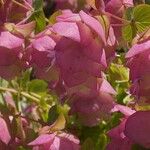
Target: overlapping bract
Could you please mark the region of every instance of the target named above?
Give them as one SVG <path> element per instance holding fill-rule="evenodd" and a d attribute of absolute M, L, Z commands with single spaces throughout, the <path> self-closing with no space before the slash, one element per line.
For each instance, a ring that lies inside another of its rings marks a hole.
<path fill-rule="evenodd" d="M 123 16 L 127 7 L 133 7 L 133 0 L 116 0 L 96 1 L 89 3 L 92 8 L 90 12 L 88 7 L 85 8 L 86 12 L 82 10 L 78 13 L 74 13 L 70 10 L 63 10 L 60 15 L 56 17 L 56 22 L 46 27 L 46 28 L 42 33 L 35 34 L 35 21 L 24 24 L 28 19 L 32 11 L 32 1 L 17 1 L 21 4 L 22 2 L 24 9 L 16 6 L 19 5 L 9 0 L 5 0 L 0 6 L 0 77 L 9 80 L 19 76 L 24 69 L 32 67 L 34 76 L 37 78 L 43 79 L 49 83 L 49 88 L 58 94 L 61 105 L 66 99 L 71 109 L 69 114 L 77 116 L 83 126 L 97 126 L 101 120 L 107 118 L 111 112 L 119 111 L 125 115 L 120 124 L 111 130 L 108 134 L 111 138 L 111 142 L 108 144 L 107 149 L 112 150 L 118 149 L 121 150 L 130 150 L 134 144 L 138 144 L 146 148 L 150 148 L 149 141 L 149 115 L 149 111 L 134 111 L 127 107 L 115 104 L 114 98 L 113 97 L 116 93 L 106 79 L 105 72 L 110 63 L 115 56 L 116 40 L 120 41 L 121 31 L 121 27 L 123 24 Z M 127 66 L 130 70 L 130 78 L 132 82 L 131 90 L 131 94 L 136 96 L 136 99 L 144 100 L 144 102 L 149 102 L 150 96 L 150 45 L 149 35 L 147 35 L 145 39 L 138 38 L 138 42 L 134 43 L 130 50 L 126 55 L 127 62 Z M 66 149 L 75 150 L 80 150 L 79 141 L 72 135 L 62 131 L 56 133 L 54 132 L 41 135 L 32 142 L 29 143 L 29 146 L 33 146 L 33 150 L 44 150 L 48 149 L 53 150 L 62 150 Z M 10 144 L 11 136 L 8 131 L 6 123 L 4 119 L 0 117 L 0 129 L 2 129 L 0 136 L 0 143 Z M 64 8 L 68 7 L 69 8 L 78 9 L 77 0 L 63 1 L 58 0 L 56 8 L 61 8 L 62 3 L 68 4 Z M 16 105 L 6 100 L 6 105 Z M 16 144 L 18 142 L 12 141 Z"/>
<path fill-rule="evenodd" d="M 4 31 L 0 33 L 0 76 L 6 79 L 11 79 L 18 75 L 19 75 L 25 64 L 21 61 L 23 53 L 23 49 L 24 39 L 17 37 L 13 35 L 7 31 Z"/>
<path fill-rule="evenodd" d="M 139 41 L 134 45 L 132 47 L 128 52 L 126 55 L 127 61 L 127 65 L 130 69 L 130 77 L 132 81 L 132 86 L 131 91 L 133 94 L 133 95 L 137 96 L 138 99 L 142 99 L 146 102 L 149 102 L 150 96 L 149 90 L 150 90 L 150 70 L 150 42 L 149 37 L 141 41 Z"/>
<path fill-rule="evenodd" d="M 127 107 L 119 105 L 116 105 L 114 111 L 119 111 L 123 113 L 125 115 L 124 118 L 118 126 L 112 129 L 108 132 L 108 134 L 111 138 L 112 139 L 110 143 L 108 144 L 107 149 L 110 150 L 116 149 L 125 150 L 131 150 L 133 145 L 137 144 L 142 146 L 145 148 L 150 148 L 149 139 L 149 128 L 150 118 L 149 120 L 150 111 L 137 111 L 137 112 Z"/>
<path fill-rule="evenodd" d="M 66 149 L 75 150 L 79 150 L 80 148 L 79 144 L 79 140 L 72 135 L 70 134 L 65 133 L 61 133 L 57 135 L 54 133 L 52 134 L 45 134 L 41 135 L 36 139 L 30 143 L 29 144 L 30 146 L 34 146 L 33 149 L 34 150 L 47 150 L 45 149 L 54 150 L 62 150 Z"/>
<path fill-rule="evenodd" d="M 102 25 L 99 21 L 82 11 L 78 14 L 73 14 L 70 10 L 65 10 L 62 15 L 57 17 L 58 23 L 54 24 L 52 28 L 54 32 L 61 36 L 60 40 L 57 43 L 55 48 L 56 54 L 56 62 L 59 67 L 61 76 L 65 83 L 67 92 L 75 98 L 69 102 L 72 107 L 72 112 L 77 113 L 82 123 L 86 125 L 91 126 L 96 125 L 99 121 L 101 114 L 105 115 L 109 113 L 109 112 L 113 106 L 113 99 L 110 95 L 116 93 L 107 82 L 105 82 L 102 71 L 106 70 L 107 64 L 107 60 L 114 56 L 114 48 L 111 53 L 106 53 L 105 49 L 109 43 L 107 43 L 106 34 L 104 29 Z M 111 46 L 115 46 L 115 40 Z M 101 89 L 104 87 L 108 87 L 108 89 Z M 92 120 L 88 117 L 90 113 Z M 87 109 L 84 109 L 86 105 Z"/>

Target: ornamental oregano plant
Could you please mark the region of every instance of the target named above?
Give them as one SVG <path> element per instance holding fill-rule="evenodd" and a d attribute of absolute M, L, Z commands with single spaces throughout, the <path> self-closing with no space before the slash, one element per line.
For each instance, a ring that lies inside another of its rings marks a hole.
<path fill-rule="evenodd" d="M 150 150 L 150 0 L 44 0 L 0 0 L 0 150 Z"/>

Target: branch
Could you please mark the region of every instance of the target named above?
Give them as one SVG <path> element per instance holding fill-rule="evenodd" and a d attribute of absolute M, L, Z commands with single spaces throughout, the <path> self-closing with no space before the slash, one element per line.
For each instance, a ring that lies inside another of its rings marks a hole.
<path fill-rule="evenodd" d="M 23 91 L 19 93 L 21 94 L 21 95 L 29 99 L 30 101 L 31 99 L 33 103 L 34 102 L 38 104 L 40 100 L 40 95 L 37 99 L 37 95 L 36 97 L 32 95 L 31 95 L 28 93 Z M 0 91 L 2 91 L 6 92 L 7 91 L 13 94 L 17 95 L 17 94 L 20 92 L 16 90 L 11 88 L 0 87 Z"/>

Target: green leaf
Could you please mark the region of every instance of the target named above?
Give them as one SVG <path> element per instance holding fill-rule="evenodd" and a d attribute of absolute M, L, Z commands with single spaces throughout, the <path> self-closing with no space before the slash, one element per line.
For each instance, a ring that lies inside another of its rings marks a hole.
<path fill-rule="evenodd" d="M 81 148 L 81 150 L 95 150 L 94 145 L 94 144 L 91 138 L 87 138 L 84 142 Z"/>
<path fill-rule="evenodd" d="M 107 143 L 107 136 L 105 134 L 101 134 L 99 138 L 99 140 L 96 146 L 98 150 L 99 150 L 100 146 L 101 148 L 101 150 L 105 150 Z"/>
<path fill-rule="evenodd" d="M 43 0 L 34 0 L 33 4 L 34 10 L 34 11 L 30 19 L 36 21 L 36 33 L 41 32 L 46 26 L 46 20 L 43 10 Z"/>
<path fill-rule="evenodd" d="M 30 92 L 39 93 L 43 93 L 47 92 L 47 90 L 48 84 L 43 80 L 36 79 L 32 80 L 28 85 L 28 88 Z"/>
<path fill-rule="evenodd" d="M 50 127 L 50 131 L 59 131 L 64 129 L 66 124 L 66 120 L 63 114 L 60 114 L 57 119 Z"/>
<path fill-rule="evenodd" d="M 129 80 L 129 69 L 125 67 L 124 66 L 119 64 L 111 63 L 109 71 L 109 76 L 110 74 L 111 81 L 117 82 L 121 82 L 119 83 L 124 82 L 128 82 Z"/>
<path fill-rule="evenodd" d="M 86 140 L 88 137 L 92 139 L 94 142 L 94 144 L 96 144 L 98 140 L 99 136 L 101 133 L 101 129 L 99 126 L 89 127 L 88 127 L 84 126 L 86 127 L 82 128 L 82 133 L 81 138 L 82 140 Z"/>
<path fill-rule="evenodd" d="M 50 16 L 49 21 L 50 24 L 55 24 L 56 22 L 56 20 L 57 16 L 61 15 L 62 11 L 61 13 L 61 10 L 59 10 L 55 12 Z"/>
<path fill-rule="evenodd" d="M 146 28 L 146 27 L 150 26 L 150 5 L 144 4 L 143 4 L 136 6 L 133 10 L 133 17 L 137 28 L 138 32 L 141 32 L 145 30 Z"/>
<path fill-rule="evenodd" d="M 34 0 L 33 5 L 33 6 L 35 10 L 39 10 L 43 9 L 43 0 Z"/>
<path fill-rule="evenodd" d="M 36 21 L 36 30 L 35 28 L 36 32 L 37 33 L 43 31 L 46 26 L 45 16 L 43 10 L 39 10 L 39 11 L 33 13 L 32 18 L 32 20 Z"/>
<path fill-rule="evenodd" d="M 31 128 L 28 128 L 26 131 L 26 142 L 29 143 L 29 142 L 34 140 L 38 135 L 37 132 L 33 131 L 35 130 Z"/>
<path fill-rule="evenodd" d="M 48 118 L 47 122 L 50 124 L 54 123 L 57 119 L 59 115 L 57 108 L 57 105 L 55 105 L 51 107 L 48 114 Z"/>
<path fill-rule="evenodd" d="M 127 41 L 131 41 L 133 38 L 133 34 L 131 25 L 129 25 L 125 26 L 122 30 L 122 34 L 124 40 L 125 39 Z"/>
<path fill-rule="evenodd" d="M 132 40 L 136 35 L 138 33 L 144 32 L 149 26 L 150 28 L 150 5 L 144 4 L 140 4 L 142 5 L 138 5 L 132 9 L 127 9 L 124 17 L 126 19 L 131 22 L 129 23 L 131 24 L 125 25 L 123 26 L 122 31 L 122 35 L 125 41 L 126 40 L 127 42 L 131 42 Z"/>
<path fill-rule="evenodd" d="M 31 150 L 31 149 L 21 146 L 20 146 L 15 149 L 17 150 Z"/>
<path fill-rule="evenodd" d="M 21 78 L 20 76 L 21 83 L 21 87 L 26 90 L 27 88 L 28 83 L 30 82 L 31 70 L 32 69 L 29 69 L 23 72 Z"/>

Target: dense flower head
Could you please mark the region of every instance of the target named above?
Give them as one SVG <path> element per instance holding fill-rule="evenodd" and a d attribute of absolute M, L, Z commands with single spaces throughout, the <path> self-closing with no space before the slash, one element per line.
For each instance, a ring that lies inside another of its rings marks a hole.
<path fill-rule="evenodd" d="M 34 73 L 36 76 L 37 77 L 49 81 L 53 79 L 52 74 L 56 74 L 54 75 L 57 79 L 57 70 L 55 66 L 55 53 L 54 49 L 56 44 L 57 38 L 60 38 L 58 37 L 53 37 L 51 34 L 51 33 L 50 29 L 47 29 L 41 33 L 37 34 L 31 41 L 30 45 L 26 48 L 26 57 L 31 67 L 33 67 L 34 71 Z M 43 61 L 38 61 L 41 60 Z"/>
<path fill-rule="evenodd" d="M 107 118 L 110 114 L 110 112 L 113 107 L 113 100 L 112 96 L 107 93 L 103 93 L 105 92 L 101 93 L 97 96 L 93 97 L 79 96 L 75 96 L 71 103 L 72 109 L 71 113 L 76 113 L 80 121 L 86 126 L 94 126 L 98 124 L 103 118 Z"/>
<path fill-rule="evenodd" d="M 109 136 L 110 138 L 111 136 L 111 141 L 107 146 L 107 150 L 112 150 L 116 149 L 123 150 L 131 150 L 132 146 L 132 142 L 125 136 L 123 130 L 124 132 L 125 124 L 126 120 L 123 120 L 118 126 L 112 129 L 111 128 L 111 132 L 110 130 L 108 134 Z"/>
<path fill-rule="evenodd" d="M 18 37 L 14 35 L 7 31 L 4 31 L 0 33 L 0 76 L 6 79 L 11 79 L 18 75 L 20 75 L 19 74 L 23 68 L 24 64 L 22 63 L 25 63 L 21 61 L 23 53 L 23 49 L 24 39 Z"/>
<path fill-rule="evenodd" d="M 147 4 L 147 0 L 62 0 L 0 0 L 0 150 L 17 149 L 48 150 L 100 150 L 98 149 L 115 150 L 150 149 L 150 27 L 150 5 Z"/>
<path fill-rule="evenodd" d="M 105 71 L 107 67 L 107 60 L 110 60 L 114 56 L 115 38 L 113 32 L 113 30 L 110 26 L 110 34 L 113 40 L 106 40 L 107 38 L 104 28 L 100 21 L 93 17 L 87 14 L 83 11 L 80 11 L 79 14 L 74 14 L 69 10 L 64 10 L 61 15 L 57 17 L 57 22 L 52 26 L 53 32 L 60 36 L 60 40 L 56 44 L 55 49 L 56 63 L 60 70 L 60 74 L 65 85 L 67 92 L 70 96 L 73 95 L 75 97 L 71 103 L 72 111 L 73 112 L 78 114 L 82 123 L 89 126 L 94 126 L 99 122 L 100 118 L 100 114 L 108 114 L 113 106 L 113 99 L 110 94 L 114 94 L 114 91 L 108 83 L 104 81 L 102 85 L 103 79 L 103 71 Z M 89 112 L 91 115 L 91 120 L 89 119 Z M 100 93 L 101 90 L 105 93 Z M 86 109 L 83 108 L 87 105 Z M 109 88 L 111 92 L 109 94 Z M 106 53 L 105 48 L 107 51 Z"/>
<path fill-rule="evenodd" d="M 58 41 L 55 48 L 56 52 L 56 61 L 59 67 L 64 80 L 67 86 L 71 87 L 84 82 L 91 76 L 97 77 L 101 77 L 101 71 L 105 70 L 107 66 L 105 50 L 104 50 L 106 42 L 105 32 L 100 22 L 99 22 L 94 18 L 82 11 L 78 14 L 74 14 L 67 10 L 65 11 L 64 11 L 62 15 L 57 17 L 58 18 L 58 22 L 52 26 L 53 30 L 58 34 L 62 36 L 62 37 L 59 42 Z M 96 33 L 97 35 L 94 34 Z"/>
<path fill-rule="evenodd" d="M 109 137 L 111 137 L 111 142 L 108 144 L 107 149 L 110 150 L 116 149 L 125 150 L 125 149 L 130 150 L 136 144 L 140 145 L 145 148 L 150 148 L 149 139 L 149 128 L 150 118 L 149 120 L 150 111 L 137 111 L 133 110 L 128 107 L 116 104 L 114 108 L 114 111 L 119 111 L 124 114 L 124 118 L 121 120 L 120 124 L 116 127 L 115 127 L 108 132 Z"/>
<path fill-rule="evenodd" d="M 149 84 L 150 82 L 149 78 L 150 74 L 150 45 L 149 47 L 150 40 L 148 39 L 146 40 L 140 41 L 132 46 L 132 47 L 128 52 L 126 55 L 127 61 L 127 65 L 130 69 L 130 77 L 132 81 L 132 86 L 131 91 L 135 96 L 136 94 L 137 98 L 143 97 L 149 100 L 150 96 L 149 92 L 150 88 Z"/>
<path fill-rule="evenodd" d="M 107 150 L 112 150 L 116 149 L 125 150 L 130 150 L 132 149 L 133 141 L 125 135 L 124 131 L 125 129 L 127 120 L 133 115 L 136 111 L 131 109 L 128 107 L 121 105 L 117 105 L 119 104 L 115 105 L 113 109 L 112 110 L 113 112 L 118 111 L 124 114 L 124 117 L 121 121 L 119 125 L 113 128 L 108 132 L 108 136 L 111 138 L 111 142 L 107 145 Z"/>
<path fill-rule="evenodd" d="M 149 136 L 150 138 L 149 132 L 150 134 L 150 127 L 149 129 L 150 123 L 150 111 L 137 111 L 137 112 L 130 116 L 128 119 L 126 123 L 124 132 L 127 137 L 132 141 L 135 143 L 140 145 L 146 148 L 150 148 L 150 143 L 149 138 L 150 140 Z"/>

